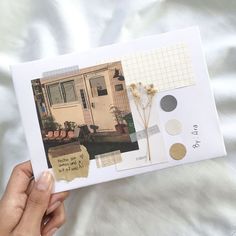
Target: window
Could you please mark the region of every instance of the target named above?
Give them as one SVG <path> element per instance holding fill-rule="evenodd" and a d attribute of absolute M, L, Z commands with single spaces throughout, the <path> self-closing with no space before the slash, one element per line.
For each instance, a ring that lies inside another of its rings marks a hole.
<path fill-rule="evenodd" d="M 116 85 L 115 86 L 115 91 L 120 91 L 124 90 L 123 85 L 124 84 L 118 84 Z"/>
<path fill-rule="evenodd" d="M 102 76 L 103 77 L 93 78 L 89 80 L 91 89 L 92 96 L 94 97 L 107 95 L 108 94 L 106 85 L 105 80 L 106 79 Z"/>
<path fill-rule="evenodd" d="M 84 89 L 80 89 L 80 92 L 82 104 L 84 109 L 88 108 L 87 107 L 87 105 L 85 95 Z"/>
<path fill-rule="evenodd" d="M 77 99 L 74 86 L 74 81 L 69 81 L 65 82 L 52 84 L 47 86 L 47 91 L 50 103 L 50 105 L 54 105 L 56 104 L 72 102 L 77 100 Z"/>
<path fill-rule="evenodd" d="M 51 105 L 56 104 L 63 103 L 63 100 L 59 85 L 59 83 L 57 83 L 55 84 L 49 85 L 48 87 L 48 91 L 50 103 Z"/>
<path fill-rule="evenodd" d="M 61 83 L 61 85 L 64 97 L 65 102 L 71 102 L 76 101 L 76 96 L 74 86 L 74 81 L 69 81 Z"/>

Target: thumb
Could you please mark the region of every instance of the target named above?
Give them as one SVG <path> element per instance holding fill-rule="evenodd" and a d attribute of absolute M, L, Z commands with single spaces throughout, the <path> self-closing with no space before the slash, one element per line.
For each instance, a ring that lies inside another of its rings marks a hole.
<path fill-rule="evenodd" d="M 47 209 L 49 202 L 53 185 L 53 180 L 52 175 L 48 172 L 44 172 L 41 176 L 38 181 L 36 181 L 30 194 L 27 200 L 26 206 L 20 222 L 16 228 L 16 230 L 22 234 L 23 235 L 36 235 L 40 234 L 41 223 L 44 215 Z"/>

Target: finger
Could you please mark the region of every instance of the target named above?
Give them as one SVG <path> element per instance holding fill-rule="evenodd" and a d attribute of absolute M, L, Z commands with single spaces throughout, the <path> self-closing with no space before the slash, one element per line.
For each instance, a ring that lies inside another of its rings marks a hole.
<path fill-rule="evenodd" d="M 17 227 L 18 232 L 22 233 L 22 236 L 25 231 L 29 232 L 33 235 L 40 231 L 40 228 L 42 220 L 48 206 L 48 205 L 50 198 L 53 185 L 53 180 L 52 175 L 48 172 L 44 172 L 38 181 L 36 181 L 26 203 L 26 207 L 20 222 L 18 226 Z"/>
<path fill-rule="evenodd" d="M 59 207 L 51 214 L 51 218 L 50 219 L 47 223 L 43 228 L 42 232 L 42 236 L 50 236 L 54 234 L 57 229 L 58 229 L 64 224 L 66 220 L 65 213 L 64 204 L 61 204 L 60 207 Z"/>
<path fill-rule="evenodd" d="M 27 196 L 29 196 L 32 190 L 35 183 L 35 181 L 34 177 L 32 177 L 27 189 L 25 193 L 26 193 Z"/>
<path fill-rule="evenodd" d="M 25 193 L 31 180 L 33 175 L 31 163 L 30 161 L 27 161 L 16 166 L 13 170 L 7 186 L 5 193 L 9 198 L 9 195 L 15 197 L 15 195 L 21 193 Z"/>
<path fill-rule="evenodd" d="M 30 182 L 31 182 L 32 173 L 32 169 L 30 161 L 28 161 L 23 163 L 16 166 L 13 170 L 8 183 L 6 190 L 0 203 L 0 216 L 4 215 L 4 217 L 0 217 L 0 224 L 5 227 L 3 228 L 5 229 L 1 228 L 1 233 L 5 232 L 9 231 L 8 232 L 12 231 L 19 222 L 21 218 L 24 211 L 27 200 L 27 196 L 25 192 L 28 187 Z"/>
<path fill-rule="evenodd" d="M 70 192 L 67 191 L 58 193 L 52 195 L 50 200 L 48 208 L 46 213 L 47 215 L 54 211 L 54 210 L 62 204 L 69 195 L 69 193 Z"/>

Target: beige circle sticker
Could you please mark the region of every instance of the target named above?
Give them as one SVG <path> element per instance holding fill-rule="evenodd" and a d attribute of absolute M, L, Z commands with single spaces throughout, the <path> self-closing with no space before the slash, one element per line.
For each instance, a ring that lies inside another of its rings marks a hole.
<path fill-rule="evenodd" d="M 181 133 L 182 129 L 182 125 L 178 120 L 174 119 L 170 120 L 166 123 L 165 128 L 167 133 L 171 135 L 177 135 Z"/>
<path fill-rule="evenodd" d="M 169 151 L 171 157 L 176 160 L 180 160 L 184 158 L 187 152 L 186 148 L 183 144 L 179 143 L 176 143 L 172 145 Z"/>

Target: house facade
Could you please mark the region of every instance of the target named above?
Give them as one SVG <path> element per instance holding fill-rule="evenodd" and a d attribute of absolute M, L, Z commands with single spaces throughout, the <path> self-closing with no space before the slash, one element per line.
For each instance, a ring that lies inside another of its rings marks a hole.
<path fill-rule="evenodd" d="M 36 105 L 39 117 L 48 116 L 52 115 L 56 122 L 63 125 L 65 121 L 70 121 L 74 122 L 78 125 L 88 125 L 86 126 L 94 125 L 98 127 L 98 132 L 109 131 L 116 131 L 115 126 L 117 123 L 117 119 L 115 119 L 114 115 L 111 111 L 111 107 L 114 106 L 119 109 L 123 114 L 131 112 L 124 78 L 122 68 L 121 62 L 114 62 L 81 69 L 76 74 L 70 75 L 56 75 L 40 79 L 40 83 L 42 98 L 39 100 L 36 99 Z M 33 85 L 34 93 L 36 86 Z"/>

